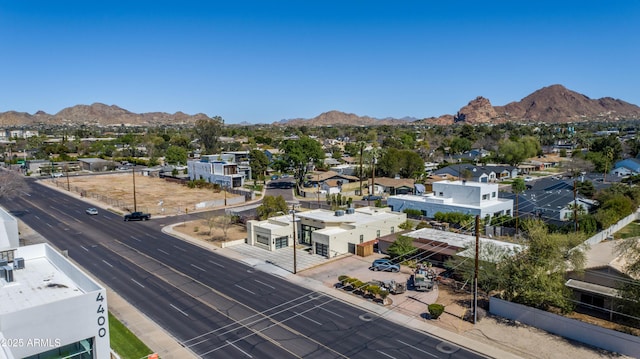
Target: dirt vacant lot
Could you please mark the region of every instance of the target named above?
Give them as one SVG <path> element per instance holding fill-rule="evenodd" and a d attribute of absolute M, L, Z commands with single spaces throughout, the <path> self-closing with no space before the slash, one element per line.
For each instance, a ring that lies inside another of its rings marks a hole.
<path fill-rule="evenodd" d="M 144 176 L 136 171 L 135 177 L 136 209 L 153 214 L 175 215 L 184 213 L 186 208 L 189 212 L 195 211 L 198 203 L 220 199 L 236 196 L 223 191 L 217 192 L 207 189 L 192 189 L 184 185 L 155 177 Z M 65 190 L 68 188 L 72 191 L 101 202 L 123 211 L 133 211 L 134 203 L 133 189 L 134 178 L 131 173 L 117 173 L 111 174 L 84 176 L 69 176 L 68 180 L 64 177 L 47 181 L 51 181 L 58 187 Z"/>

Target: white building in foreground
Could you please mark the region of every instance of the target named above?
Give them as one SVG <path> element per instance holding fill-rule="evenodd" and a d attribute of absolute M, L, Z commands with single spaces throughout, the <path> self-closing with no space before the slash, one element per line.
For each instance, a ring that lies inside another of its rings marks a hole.
<path fill-rule="evenodd" d="M 0 261 L 0 359 L 81 358 L 110 359 L 110 349 L 106 290 L 94 281 L 73 264 L 46 243 L 15 248 L 0 248 L 3 253 L 11 253 L 13 257 L 11 261 Z M 0 232 L 0 238 L 14 230 L 17 236 L 17 222 L 1 208 L 0 215 L 5 230 Z"/>
<path fill-rule="evenodd" d="M 395 211 L 401 212 L 407 209 L 421 210 L 422 215 L 431 218 L 438 212 L 446 213 L 451 212 L 456 212 L 471 215 L 478 215 L 482 218 L 504 215 L 513 215 L 513 200 L 498 198 L 498 184 L 463 181 L 440 181 L 432 183 L 433 193 L 422 195 L 397 195 L 388 197 L 387 204 Z"/>
<path fill-rule="evenodd" d="M 363 208 L 332 211 L 320 209 L 296 213 L 295 217 L 296 235 L 298 243 L 310 246 L 314 253 L 328 257 L 346 253 L 355 253 L 355 248 L 357 244 L 369 241 L 399 231 L 399 225 L 406 221 L 406 214 L 393 212 L 388 208 L 362 207 Z M 248 221 L 247 226 L 248 244 L 270 250 L 274 250 L 293 245 L 293 216 L 290 214 L 271 218 L 263 221 Z"/>

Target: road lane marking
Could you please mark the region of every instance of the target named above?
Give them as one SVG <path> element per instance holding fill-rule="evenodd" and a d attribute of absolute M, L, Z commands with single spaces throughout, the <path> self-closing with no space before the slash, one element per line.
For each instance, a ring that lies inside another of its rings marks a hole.
<path fill-rule="evenodd" d="M 438 356 L 431 353 L 423 350 L 412 345 L 404 342 L 400 340 L 396 340 L 400 343 L 406 346 L 421 352 L 437 358 Z"/>
<path fill-rule="evenodd" d="M 255 295 L 256 293 L 253 292 L 247 289 L 236 284 L 233 284 L 237 287 L 250 293 Z"/>
<path fill-rule="evenodd" d="M 275 290 L 276 288 L 268 284 L 256 279 L 254 279 L 254 281 L 263 285 L 270 288 Z"/>
<path fill-rule="evenodd" d="M 170 302 L 170 306 L 182 314 L 188 317 L 189 315 L 172 304 Z"/>
<path fill-rule="evenodd" d="M 294 311 L 293 313 L 300 317 L 301 317 L 310 321 L 318 325 L 323 325 L 323 324 L 319 322 L 307 317 L 301 313 L 299 313 Z"/>
<path fill-rule="evenodd" d="M 396 359 L 396 358 L 390 355 L 379 350 L 375 350 L 379 353 L 390 358 Z"/>
<path fill-rule="evenodd" d="M 84 250 L 88 252 L 90 251 L 85 247 L 81 245 L 80 247 Z"/>
<path fill-rule="evenodd" d="M 323 310 L 329 313 L 339 317 L 341 318 L 345 318 L 343 316 L 334 312 L 329 310 L 322 307 L 319 307 L 319 309 Z"/>
<path fill-rule="evenodd" d="M 300 357 L 291 350 L 278 341 L 268 336 L 264 332 L 273 327 L 278 326 L 302 339 L 309 341 L 322 348 L 334 354 L 336 358 L 348 359 L 348 357 L 315 339 L 297 331 L 285 324 L 294 316 L 291 316 L 284 320 L 279 321 L 273 318 L 275 315 L 291 310 L 291 305 L 310 294 L 305 294 L 299 297 L 284 302 L 264 311 L 257 311 L 239 301 L 220 292 L 214 288 L 202 282 L 196 278 L 192 277 L 169 266 L 161 260 L 150 255 L 139 251 L 127 244 L 116 239 L 115 242 L 127 248 L 136 253 L 136 258 L 142 256 L 156 262 L 182 276 L 189 279 L 205 288 L 209 289 L 218 295 L 241 306 L 256 313 L 240 319 L 233 319 L 233 322 L 222 326 L 187 340 L 183 343 L 192 342 L 207 335 L 218 333 L 223 330 L 230 329 L 230 332 L 243 328 L 248 329 L 251 333 L 233 342 L 244 340 L 252 336 L 257 336 L 279 347 L 288 353 L 295 357 Z M 146 269 L 140 264 L 135 262 L 128 256 L 123 256 L 135 266 L 147 272 L 151 275 L 181 291 L 195 299 L 218 313 L 228 317 L 229 313 L 218 308 L 194 294 L 174 284 L 166 278 Z M 272 321 L 274 323 L 263 329 L 257 330 L 247 326 L 260 322 L 264 320 Z M 226 343 L 205 353 L 200 353 L 202 357 L 219 350 L 228 345 Z M 312 300 L 292 305 L 296 306 L 311 302 Z M 328 297 L 328 301 L 322 304 L 326 304 L 335 300 Z M 110 246 L 106 244 L 100 244 L 109 250 Z M 302 312 L 304 313 L 317 308 L 314 307 L 310 309 Z M 279 308 L 284 308 L 276 312 L 272 312 Z"/>
<path fill-rule="evenodd" d="M 244 354 L 250 358 L 252 358 L 252 356 L 237 346 L 231 342 L 230 342 L 227 340 L 226 342 L 231 346 L 233 347 Z"/>
<path fill-rule="evenodd" d="M 187 250 L 176 245 L 173 245 L 173 247 L 184 252 L 188 251 Z"/>
<path fill-rule="evenodd" d="M 137 284 L 143 288 L 144 288 L 146 287 L 132 278 L 130 278 L 133 282 Z"/>
<path fill-rule="evenodd" d="M 104 260 L 102 260 L 104 263 L 108 265 L 108 266 L 113 268 L 113 265 L 108 262 Z"/>
<path fill-rule="evenodd" d="M 158 248 L 157 250 L 160 251 L 160 252 L 165 254 L 166 255 L 170 255 L 170 254 L 163 250 Z"/>
<path fill-rule="evenodd" d="M 195 268 L 204 272 L 206 272 L 206 270 L 193 264 L 190 265 Z"/>
<path fill-rule="evenodd" d="M 207 261 L 212 264 L 213 264 L 222 268 L 226 268 L 224 266 L 220 264 L 210 260 Z"/>
<path fill-rule="evenodd" d="M 141 242 L 141 240 L 133 236 L 131 236 L 129 237 L 139 242 Z"/>

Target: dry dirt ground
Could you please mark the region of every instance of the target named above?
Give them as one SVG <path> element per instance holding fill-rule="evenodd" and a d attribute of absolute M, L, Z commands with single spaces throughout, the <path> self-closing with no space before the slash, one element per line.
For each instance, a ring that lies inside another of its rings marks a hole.
<path fill-rule="evenodd" d="M 154 215 L 174 215 L 184 213 L 186 208 L 189 212 L 196 211 L 195 205 L 201 202 L 225 198 L 224 191 L 217 192 L 206 189 L 191 189 L 186 186 L 155 177 L 146 176 L 136 173 L 135 178 L 136 208 Z M 65 190 L 68 188 L 72 191 L 107 204 L 125 211 L 132 211 L 134 199 L 133 194 L 133 177 L 131 173 L 116 173 L 86 176 L 74 176 L 64 177 L 52 180 L 45 180 L 45 182 L 54 184 L 58 187 Z M 235 196 L 227 193 L 227 199 Z"/>
<path fill-rule="evenodd" d="M 242 225 L 230 225 L 226 232 L 219 226 L 212 226 L 210 232 L 209 219 L 204 216 L 202 220 L 191 221 L 176 225 L 172 228 L 176 231 L 207 242 L 218 244 L 222 241 L 229 241 L 247 238 L 247 233 L 246 228 Z"/>

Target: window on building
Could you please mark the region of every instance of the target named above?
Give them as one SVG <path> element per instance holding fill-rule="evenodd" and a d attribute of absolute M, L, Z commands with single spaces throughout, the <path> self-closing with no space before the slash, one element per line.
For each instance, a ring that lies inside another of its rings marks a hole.
<path fill-rule="evenodd" d="M 488 194 L 483 194 L 482 196 L 482 200 L 488 200 L 489 196 Z"/>
<path fill-rule="evenodd" d="M 496 192 L 492 192 L 492 198 L 495 198 L 496 196 Z"/>
<path fill-rule="evenodd" d="M 380 230 L 377 230 L 376 233 L 376 237 L 380 237 Z"/>
<path fill-rule="evenodd" d="M 328 255 L 328 246 L 324 244 L 318 243 L 316 241 L 315 246 L 316 251 L 315 249 L 316 254 L 321 255 L 326 257 L 330 257 Z"/>
<path fill-rule="evenodd" d="M 395 227 L 391 226 L 393 227 L 390 227 L 390 233 L 393 234 L 395 230 Z"/>
<path fill-rule="evenodd" d="M 363 243 L 364 239 L 364 235 L 362 234 L 360 234 L 359 239 L 360 243 Z"/>
<path fill-rule="evenodd" d="M 317 227 L 313 227 L 308 225 L 301 225 L 300 233 L 299 238 L 301 244 L 311 245 L 312 243 L 311 239 L 312 237 L 312 232 L 313 232 L 318 229 Z"/>
<path fill-rule="evenodd" d="M 269 246 L 269 237 L 264 235 L 258 234 L 257 233 L 256 240 L 257 242 L 261 244 Z"/>
<path fill-rule="evenodd" d="M 439 192 L 439 196 L 443 197 L 441 196 L 443 196 L 443 192 Z"/>
<path fill-rule="evenodd" d="M 283 236 L 275 238 L 275 248 L 277 249 L 284 248 L 288 247 L 288 236 Z"/>

